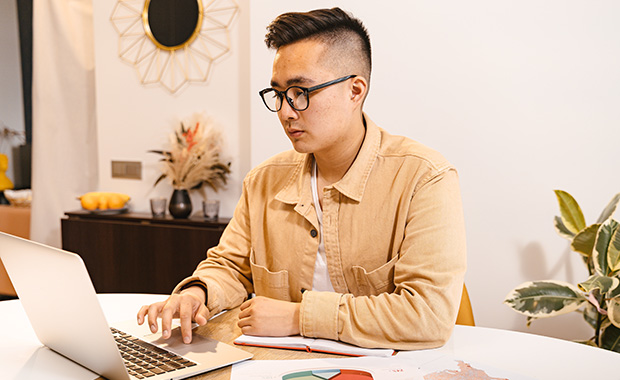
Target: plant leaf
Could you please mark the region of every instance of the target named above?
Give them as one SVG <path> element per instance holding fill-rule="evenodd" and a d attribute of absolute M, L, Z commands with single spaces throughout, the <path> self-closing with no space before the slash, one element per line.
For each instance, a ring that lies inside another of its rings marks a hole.
<path fill-rule="evenodd" d="M 610 242 L 608 247 L 607 256 L 607 260 L 609 267 L 610 272 L 612 273 L 616 272 L 620 270 L 620 228 L 616 228 L 610 239 Z"/>
<path fill-rule="evenodd" d="M 562 219 L 565 226 L 574 234 L 576 234 L 586 227 L 585 219 L 582 211 L 580 207 L 573 197 L 567 192 L 560 190 L 554 190 L 559 203 Z"/>
<path fill-rule="evenodd" d="M 567 313 L 578 309 L 587 300 L 578 288 L 571 284 L 559 281 L 551 280 L 544 281 L 526 282 L 513 289 L 505 298 L 504 303 L 519 313 L 534 318 L 538 318 L 549 317 Z"/>
<path fill-rule="evenodd" d="M 612 324 L 609 324 L 602 332 L 600 338 L 601 342 L 600 347 L 611 351 L 620 352 L 620 328 L 619 328 Z"/>
<path fill-rule="evenodd" d="M 148 153 L 154 153 L 163 155 L 170 156 L 170 152 L 169 151 L 157 150 L 149 150 Z"/>
<path fill-rule="evenodd" d="M 618 296 L 607 300 L 607 307 L 608 317 L 611 323 L 616 327 L 620 328 L 620 296 Z"/>
<path fill-rule="evenodd" d="M 166 178 L 166 174 L 162 174 L 155 182 L 153 186 L 155 187 L 159 182 L 165 178 Z"/>
<path fill-rule="evenodd" d="M 607 219 L 600 227 L 597 233 L 593 254 L 594 269 L 599 275 L 606 276 L 611 273 L 608 263 L 608 249 L 613 235 L 618 227 L 618 223 L 612 219 Z"/>
<path fill-rule="evenodd" d="M 620 286 L 619 286 L 614 289 L 610 290 L 608 294 L 606 295 L 610 298 L 617 297 L 615 296 L 620 296 Z"/>
<path fill-rule="evenodd" d="M 576 340 L 573 342 L 577 343 L 582 344 L 589 346 L 596 347 L 598 348 L 594 341 L 594 338 L 591 338 L 585 341 L 583 340 Z"/>
<path fill-rule="evenodd" d="M 607 293 L 611 289 L 616 288 L 620 283 L 620 279 L 613 277 L 601 276 L 597 274 L 594 274 L 588 278 L 588 280 L 578 284 L 579 289 L 587 293 L 591 292 L 595 289 L 599 289 L 601 293 Z"/>
<path fill-rule="evenodd" d="M 559 235 L 569 240 L 572 240 L 575 235 L 575 233 L 571 232 L 564 224 L 561 217 L 557 216 L 555 216 L 554 221 L 554 226 Z"/>
<path fill-rule="evenodd" d="M 536 319 L 537 318 L 535 318 L 528 316 L 526 319 L 526 327 L 528 327 L 528 329 L 531 325 L 532 321 Z"/>
<path fill-rule="evenodd" d="M 571 244 L 571 248 L 575 251 L 587 257 L 591 257 L 592 253 L 596 239 L 597 234 L 600 224 L 594 224 L 587 227 L 574 236 Z"/>
<path fill-rule="evenodd" d="M 617 193 L 612 199 L 606 207 L 602 212 L 597 221 L 597 223 L 602 223 L 610 217 L 612 216 L 616 209 L 618 204 L 620 201 L 620 193 Z"/>
<path fill-rule="evenodd" d="M 584 309 L 582 313 L 583 313 L 584 320 L 594 329 L 596 329 L 596 326 L 598 322 L 598 318 L 599 314 L 598 311 L 595 306 L 590 303 L 586 303 Z"/>

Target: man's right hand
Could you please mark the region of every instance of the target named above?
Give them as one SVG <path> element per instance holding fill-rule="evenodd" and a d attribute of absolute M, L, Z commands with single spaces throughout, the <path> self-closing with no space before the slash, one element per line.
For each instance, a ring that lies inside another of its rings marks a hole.
<path fill-rule="evenodd" d="M 209 313 L 205 305 L 206 294 L 200 287 L 192 286 L 176 294 L 171 295 L 167 300 L 149 305 L 142 306 L 137 315 L 137 321 L 139 325 L 143 324 L 147 315 L 150 329 L 154 334 L 158 329 L 157 317 L 161 318 L 162 337 L 167 340 L 171 335 L 171 326 L 173 318 L 180 318 L 181 330 L 184 343 L 189 344 L 192 340 L 192 322 L 196 322 L 199 325 L 206 325 Z"/>

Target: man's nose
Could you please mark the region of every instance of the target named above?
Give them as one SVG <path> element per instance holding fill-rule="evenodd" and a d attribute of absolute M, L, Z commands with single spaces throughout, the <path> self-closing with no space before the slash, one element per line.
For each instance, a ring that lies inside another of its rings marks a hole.
<path fill-rule="evenodd" d="M 280 116 L 281 119 L 296 119 L 298 116 L 298 112 L 300 112 L 292 108 L 288 101 L 285 100 L 287 99 L 283 99 L 281 108 L 279 112 L 278 112 Z"/>

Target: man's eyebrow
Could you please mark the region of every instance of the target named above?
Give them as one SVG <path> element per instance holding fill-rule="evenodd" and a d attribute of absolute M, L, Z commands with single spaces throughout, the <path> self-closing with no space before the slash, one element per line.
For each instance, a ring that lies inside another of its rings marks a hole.
<path fill-rule="evenodd" d="M 305 77 L 299 76 L 300 77 L 295 77 L 288 80 L 287 80 L 285 84 L 287 88 L 294 85 L 308 84 L 313 82 L 311 80 Z M 270 84 L 272 88 L 281 87 L 278 82 L 272 80 Z"/>

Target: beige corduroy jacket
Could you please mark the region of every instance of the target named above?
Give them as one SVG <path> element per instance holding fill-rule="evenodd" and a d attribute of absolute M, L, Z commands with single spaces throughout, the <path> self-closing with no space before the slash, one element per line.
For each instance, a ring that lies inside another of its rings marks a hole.
<path fill-rule="evenodd" d="M 367 130 L 363 144 L 354 163 L 342 179 L 323 191 L 323 232 L 329 274 L 335 293 L 312 291 L 313 272 L 319 243 L 319 228 L 311 192 L 312 155 L 288 151 L 275 156 L 252 170 L 244 179 L 242 196 L 218 246 L 211 248 L 192 276 L 180 283 L 174 291 L 193 280 L 201 280 L 208 288 L 208 308 L 211 314 L 238 306 L 252 293 L 273 298 L 301 303 L 300 330 L 303 336 L 338 340 L 366 347 L 385 347 L 397 349 L 420 349 L 440 346 L 449 338 L 456 319 L 466 265 L 466 242 L 457 172 L 442 155 L 412 140 L 385 132 L 366 117 Z"/>

